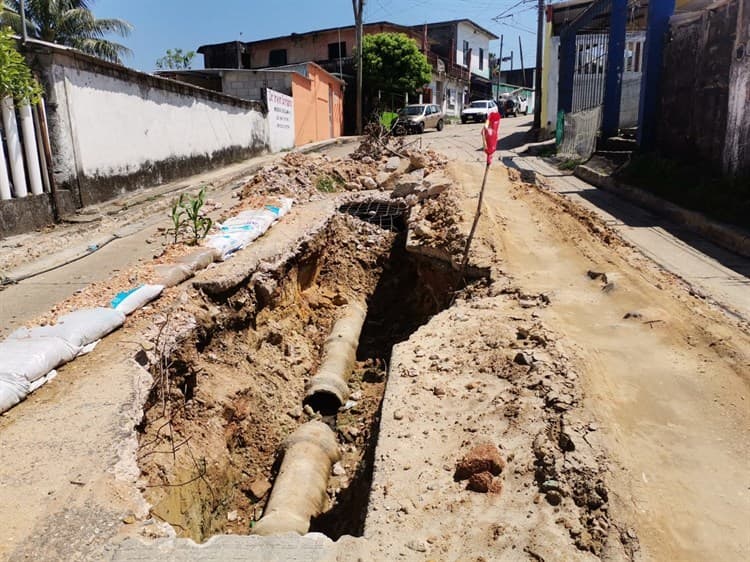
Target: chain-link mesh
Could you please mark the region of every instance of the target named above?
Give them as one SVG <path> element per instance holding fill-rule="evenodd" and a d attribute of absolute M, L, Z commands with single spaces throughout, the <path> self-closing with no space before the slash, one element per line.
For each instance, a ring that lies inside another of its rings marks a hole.
<path fill-rule="evenodd" d="M 572 158 L 586 160 L 592 155 L 595 150 L 598 133 L 601 123 L 602 109 L 601 106 L 573 113 L 565 114 L 564 119 L 564 126 L 562 143 L 558 151 L 558 156 L 565 158 Z"/>

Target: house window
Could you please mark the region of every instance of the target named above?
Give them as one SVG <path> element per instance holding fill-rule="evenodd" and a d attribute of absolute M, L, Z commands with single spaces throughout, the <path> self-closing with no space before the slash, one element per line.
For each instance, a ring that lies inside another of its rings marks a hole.
<path fill-rule="evenodd" d="M 287 53 L 286 49 L 272 49 L 269 54 L 269 66 L 279 66 L 287 64 Z"/>
<path fill-rule="evenodd" d="M 484 66 L 484 51 L 481 47 L 479 50 L 479 70 L 483 70 Z"/>
<path fill-rule="evenodd" d="M 469 45 L 468 41 L 463 40 L 463 56 L 464 66 L 468 66 L 470 61 L 469 60 Z"/>
<path fill-rule="evenodd" d="M 346 57 L 346 42 L 339 42 L 335 43 L 328 43 L 328 59 L 332 60 Z"/>

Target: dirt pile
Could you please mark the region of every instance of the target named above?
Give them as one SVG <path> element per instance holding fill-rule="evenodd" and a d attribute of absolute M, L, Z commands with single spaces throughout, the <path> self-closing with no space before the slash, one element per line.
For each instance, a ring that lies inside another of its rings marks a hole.
<path fill-rule="evenodd" d="M 537 559 L 591 560 L 597 558 L 630 559 L 637 548 L 636 536 L 611 514 L 606 456 L 596 437 L 596 426 L 583 409 L 579 378 L 559 337 L 545 326 L 541 317 L 545 306 L 555 306 L 548 296 L 524 294 L 505 280 L 496 282 L 483 294 L 477 289 L 434 318 L 395 350 L 382 419 L 404 420 L 381 427 L 367 532 L 392 559 L 412 549 L 405 537 L 418 541 L 434 559 L 515 559 L 515 555 Z M 457 521 L 472 521 L 472 525 L 456 526 Z"/>
<path fill-rule="evenodd" d="M 433 198 L 426 199 L 412 209 L 408 223 L 410 235 L 407 245 L 407 249 L 437 258 L 452 264 L 459 264 L 465 248 L 467 232 L 463 224 L 463 217 L 455 194 L 449 190 Z"/>
<path fill-rule="evenodd" d="M 247 200 L 265 195 L 280 195 L 293 198 L 299 203 L 322 198 L 325 194 L 340 191 L 352 191 L 389 189 L 409 179 L 408 174 L 417 174 L 413 188 L 422 187 L 422 180 L 444 169 L 447 161 L 443 155 L 428 149 L 424 150 L 413 147 L 400 150 L 392 148 L 387 149 L 377 141 L 366 135 L 350 157 L 333 159 L 324 155 L 295 152 L 285 155 L 279 163 L 262 168 L 242 189 L 241 200 Z M 439 188 L 433 188 L 432 192 L 423 194 L 420 199 L 439 194 Z M 437 176 L 433 176 L 432 185 L 445 183 L 436 180 Z M 412 193 L 408 191 L 396 196 L 402 197 Z M 401 180 L 402 175 L 407 176 L 405 180 Z"/>
<path fill-rule="evenodd" d="M 241 196 L 242 200 L 263 195 L 281 195 L 293 198 L 299 203 L 322 198 L 324 194 L 339 191 L 355 191 L 378 188 L 374 178 L 378 170 L 378 163 L 374 160 L 354 160 L 349 158 L 333 159 L 325 155 L 294 152 L 283 157 L 279 163 L 262 168 L 242 189 Z"/>

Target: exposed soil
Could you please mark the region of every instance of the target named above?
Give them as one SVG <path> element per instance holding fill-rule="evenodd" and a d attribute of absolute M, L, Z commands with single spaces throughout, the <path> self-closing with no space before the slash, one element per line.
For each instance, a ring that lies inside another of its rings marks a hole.
<path fill-rule="evenodd" d="M 615 230 L 564 198 L 523 182 L 499 165 L 492 168 L 481 221 L 471 252 L 470 284 L 460 286 L 456 270 L 475 207 L 483 163 L 452 160 L 446 171 L 444 157 L 402 144 L 394 148 L 405 155 L 395 173 L 382 173 L 392 153 L 371 142 L 346 162 L 289 154 L 282 163 L 264 169 L 245 186 L 239 206 L 254 205 L 258 198 L 291 195 L 304 202 L 325 196 L 326 189 L 355 191 L 390 187 L 415 167 L 429 178 L 449 176 L 451 188 L 423 201 L 419 189 L 354 213 L 374 224 L 340 213 L 296 254 L 280 264 L 263 263 L 243 284 L 213 298 L 189 286 L 175 287 L 135 318 L 137 358 L 155 377 L 138 430 L 137 460 L 149 513 L 107 514 L 109 537 L 120 519 L 130 532 L 152 537 L 175 534 L 201 542 L 218 533 L 248 534 L 261 516 L 278 468 L 278 445 L 302 423 L 317 418 L 334 427 L 343 456 L 330 475 L 325 511 L 311 521 L 311 529 L 333 537 L 363 535 L 383 560 L 742 560 L 749 546 L 746 530 L 750 501 L 747 493 L 750 361 L 749 327 L 727 316 L 619 238 Z M 322 344 L 345 306 L 353 298 L 367 300 L 368 312 L 350 381 L 351 399 L 334 415 L 322 416 L 304 405 L 305 385 L 320 363 Z M 75 364 L 40 392 L 52 420 L 71 418 L 86 435 L 89 395 L 103 385 L 91 374 L 100 367 L 88 356 L 83 374 Z M 105 304 L 116 287 L 149 280 L 153 265 L 183 251 L 176 246 L 151 263 L 138 266 L 59 305 L 47 318 L 81 304 Z M 39 553 L 62 544 L 77 522 L 106 517 L 76 514 L 49 541 L 39 536 L 12 552 Z M 24 432 L 23 420 L 2 418 L 0 428 L 16 447 L 26 435 L 40 436 L 48 427 Z M 62 470 L 54 477 L 72 489 L 48 501 L 69 502 L 86 479 Z M 52 462 L 51 445 L 44 457 L 16 472 L 32 478 Z M 10 527 L 15 538 L 35 522 L 21 517 Z M 75 470 L 86 474 L 86 447 L 80 444 Z M 69 389 L 78 405 L 54 409 Z M 384 208 L 408 216 L 376 221 Z M 103 360 L 111 361 L 118 351 L 105 340 Z M 462 150 L 474 158 L 473 148 L 459 138 Z M 17 479 L 16 505 L 26 484 Z M 126 494 L 97 488 L 88 494 Z M 104 445 L 98 460 L 112 454 Z M 96 402 L 104 413 L 107 399 Z"/>

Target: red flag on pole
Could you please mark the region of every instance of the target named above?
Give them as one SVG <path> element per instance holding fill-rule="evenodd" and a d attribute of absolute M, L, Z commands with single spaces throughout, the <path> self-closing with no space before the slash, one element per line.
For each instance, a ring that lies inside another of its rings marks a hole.
<path fill-rule="evenodd" d="M 487 165 L 491 164 L 493 154 L 495 153 L 497 146 L 499 128 L 500 118 L 500 114 L 497 112 L 489 114 L 482 131 L 484 150 L 487 156 Z"/>

